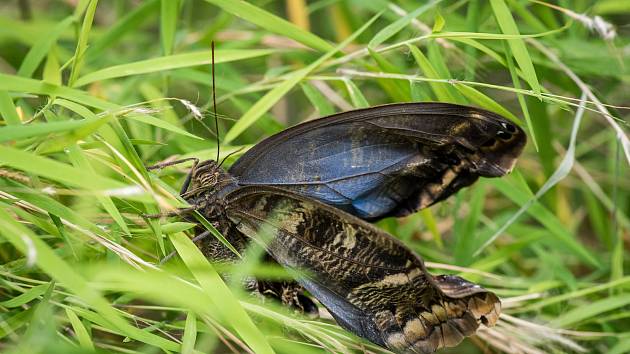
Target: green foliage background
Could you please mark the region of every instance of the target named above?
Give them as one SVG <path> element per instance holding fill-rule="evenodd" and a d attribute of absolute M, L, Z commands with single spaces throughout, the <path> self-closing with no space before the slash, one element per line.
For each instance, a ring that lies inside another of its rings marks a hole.
<path fill-rule="evenodd" d="M 222 158 L 298 122 L 339 111 L 391 102 L 442 101 L 486 107 L 524 125 L 530 141 L 513 174 L 504 178 L 481 181 L 445 202 L 410 217 L 379 223 L 423 256 L 434 273 L 454 272 L 497 292 L 503 299 L 504 315 L 498 326 L 467 341 L 451 353 L 630 353 L 630 268 L 628 262 L 630 195 L 628 126 L 630 47 L 630 5 L 625 1 L 448 0 L 427 2 L 372 0 L 267 1 L 197 0 L 98 1 L 94 0 L 40 1 L 16 0 L 0 2 L 0 348 L 7 352 L 246 352 L 267 353 L 383 351 L 338 328 L 331 319 L 311 320 L 241 292 L 237 280 L 225 284 L 217 272 L 232 272 L 234 280 L 251 273 L 263 277 L 286 277 L 283 271 L 256 265 L 257 257 L 235 269 L 221 269 L 205 260 L 190 240 L 192 224 L 176 219 L 146 221 L 140 215 L 185 205 L 176 195 L 187 167 L 148 172 L 145 166 L 174 157 L 216 158 L 216 145 L 211 108 L 210 43 L 216 41 L 217 96 Z M 164 267 L 157 263 L 174 249 L 179 255 Z"/>

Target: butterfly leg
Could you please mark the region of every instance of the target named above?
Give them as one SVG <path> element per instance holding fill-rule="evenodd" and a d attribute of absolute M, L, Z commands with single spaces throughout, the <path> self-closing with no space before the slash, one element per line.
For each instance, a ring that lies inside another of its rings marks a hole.
<path fill-rule="evenodd" d="M 312 318 L 317 318 L 319 314 L 318 308 L 312 299 L 305 295 L 303 287 L 296 282 L 291 280 L 281 281 L 270 281 L 250 278 L 246 283 L 246 289 L 257 295 L 261 296 L 263 300 L 272 298 L 280 302 L 284 305 L 300 313 Z"/>
<path fill-rule="evenodd" d="M 142 214 L 142 217 L 149 219 L 158 219 L 164 217 L 182 216 L 190 214 L 199 209 L 202 208 L 202 205 L 193 205 L 193 206 L 185 208 L 179 208 L 172 211 L 165 212 L 154 214 Z"/>
<path fill-rule="evenodd" d="M 191 181 L 193 175 L 199 162 L 199 158 L 187 158 L 173 161 L 159 163 L 151 166 L 147 166 L 147 170 L 151 170 L 162 169 L 162 168 L 179 164 L 190 161 L 193 161 L 193 164 L 184 182 L 180 191 L 180 195 L 183 195 L 187 191 Z"/>
<path fill-rule="evenodd" d="M 158 163 L 157 164 L 146 167 L 148 171 L 149 170 L 156 170 L 175 165 L 190 161 L 193 161 L 193 166 L 195 166 L 199 163 L 199 159 L 197 158 L 184 158 L 186 159 L 182 159 L 173 161 L 169 161 Z"/>

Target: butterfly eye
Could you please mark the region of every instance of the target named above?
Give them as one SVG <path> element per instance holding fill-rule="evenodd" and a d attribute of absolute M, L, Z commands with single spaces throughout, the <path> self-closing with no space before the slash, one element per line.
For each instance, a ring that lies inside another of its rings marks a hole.
<path fill-rule="evenodd" d="M 507 132 L 502 131 L 498 131 L 496 135 L 499 139 L 504 140 L 509 140 L 512 136 L 513 135 Z"/>
<path fill-rule="evenodd" d="M 516 128 L 512 125 L 507 123 L 502 122 L 504 123 L 501 123 L 501 126 L 505 129 L 510 133 L 512 133 L 512 134 L 516 132 Z"/>
<path fill-rule="evenodd" d="M 488 140 L 482 144 L 482 147 L 491 147 L 495 145 L 496 141 L 496 139 L 492 138 Z"/>

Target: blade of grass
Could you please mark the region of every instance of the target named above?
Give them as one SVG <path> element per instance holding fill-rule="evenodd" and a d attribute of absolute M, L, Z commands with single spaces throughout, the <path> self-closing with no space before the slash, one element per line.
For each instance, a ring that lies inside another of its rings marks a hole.
<path fill-rule="evenodd" d="M 158 12 L 160 0 L 148 0 L 143 2 L 122 18 L 117 21 L 108 29 L 106 33 L 94 39 L 86 50 L 85 57 L 85 61 L 89 63 L 98 59 L 104 50 L 120 41 L 128 34 L 138 30 L 141 24 L 150 19 L 154 12 Z"/>
<path fill-rule="evenodd" d="M 44 81 L 25 78 L 12 75 L 8 75 L 0 73 L 0 92 L 3 90 L 39 94 L 51 96 L 62 97 L 72 101 L 78 102 L 82 104 L 104 110 L 118 110 L 120 106 L 98 98 L 94 97 L 83 91 L 61 86 L 54 85 Z"/>
<path fill-rule="evenodd" d="M 131 233 L 127 225 L 119 211 L 109 196 L 101 196 L 97 195 L 96 198 L 103 207 L 120 227 L 126 235 L 130 236 Z M 72 162 L 75 166 L 91 173 L 95 173 L 95 172 L 82 150 L 76 145 L 68 146 L 68 154 Z"/>
<path fill-rule="evenodd" d="M 105 177 L 76 168 L 70 166 L 51 159 L 46 158 L 10 147 L 0 146 L 0 162 L 8 166 L 56 181 L 88 190 L 99 190 L 103 191 L 128 188 L 130 186 L 121 182 Z M 146 196 L 129 194 L 125 196 L 131 199 L 146 199 Z"/>
<path fill-rule="evenodd" d="M 435 70 L 426 56 L 414 45 L 408 45 L 408 47 L 421 70 L 428 78 L 435 79 L 443 79 L 439 75 Z M 456 103 L 456 98 L 451 95 L 446 86 L 440 83 L 434 82 L 430 82 L 429 85 L 439 101 L 446 102 Z"/>
<path fill-rule="evenodd" d="M 79 35 L 73 60 L 70 75 L 68 81 L 68 86 L 72 87 L 79 76 L 83 65 L 84 55 L 87 45 L 90 31 L 91 31 L 98 0 L 91 0 L 86 10 L 81 29 Z"/>
<path fill-rule="evenodd" d="M 535 195 L 524 203 L 523 203 L 521 208 L 504 224 L 476 251 L 474 255 L 478 255 L 482 250 L 490 244 L 524 213 L 550 189 L 568 175 L 572 168 L 575 160 L 575 147 L 577 139 L 577 133 L 579 129 L 582 118 L 584 112 L 585 104 L 583 100 L 587 97 L 583 94 L 579 109 L 576 113 L 573 124 L 569 146 L 563 159 L 556 170 Z M 592 259 L 595 262 L 590 264 L 595 265 L 599 263 Z M 589 254 L 587 253 L 583 253 L 583 257 Z M 580 250 L 585 250 L 580 247 Z"/>
<path fill-rule="evenodd" d="M 311 48 L 323 52 L 328 52 L 334 50 L 333 46 L 321 38 L 310 32 L 304 30 L 288 21 L 281 18 L 245 1 L 223 0 L 205 0 L 219 7 L 223 10 L 274 33 L 290 38 Z"/>
<path fill-rule="evenodd" d="M 67 316 L 72 326 L 74 334 L 76 337 L 81 347 L 90 351 L 94 351 L 95 348 L 90 335 L 88 331 L 80 320 L 76 314 L 71 308 L 67 307 L 65 310 Z"/>
<path fill-rule="evenodd" d="M 7 125 L 12 126 L 16 126 L 21 125 L 21 121 L 14 104 L 12 99 L 6 90 L 0 90 L 0 114 L 1 118 L 5 121 Z M 0 134 L 0 139 L 4 138 L 2 134 Z"/>
<path fill-rule="evenodd" d="M 433 0 L 428 3 L 421 6 L 417 8 L 411 12 L 392 23 L 388 25 L 373 36 L 368 45 L 368 46 L 373 48 L 384 42 L 393 36 L 404 28 L 409 27 L 410 22 L 425 12 L 429 10 L 438 4 L 443 0 Z"/>
<path fill-rule="evenodd" d="M 0 233 L 17 249 L 24 254 L 35 253 L 35 261 L 39 268 L 91 306 L 112 324 L 127 336 L 169 351 L 175 351 L 180 348 L 179 344 L 144 331 L 131 325 L 121 318 L 115 309 L 100 294 L 87 284 L 81 275 L 75 272 L 72 266 L 63 260 L 41 240 L 32 234 L 30 230 L 14 221 L 4 208 L 0 208 Z"/>
<path fill-rule="evenodd" d="M 540 94 L 541 88 L 530 56 L 522 39 L 518 38 L 519 39 L 506 39 L 514 55 L 516 61 L 523 72 L 526 81 L 535 93 Z M 521 35 L 510 11 L 504 0 L 489 0 L 498 24 L 504 34 L 509 35 Z"/>
<path fill-rule="evenodd" d="M 599 316 L 605 312 L 623 308 L 630 304 L 630 296 L 625 294 L 621 295 L 613 296 L 600 300 L 579 306 L 569 311 L 564 313 L 552 320 L 552 325 L 559 328 L 573 326 L 583 321 L 591 321 L 596 320 Z"/>
<path fill-rule="evenodd" d="M 334 113 L 335 111 L 333 107 L 323 94 L 309 83 L 302 83 L 301 87 L 304 93 L 308 99 L 318 112 L 320 116 L 326 116 Z"/>
<path fill-rule="evenodd" d="M 60 66 L 57 55 L 57 47 L 53 46 L 50 50 L 46 59 L 42 75 L 42 79 L 46 82 L 50 83 L 54 85 L 62 85 L 62 75 Z"/>
<path fill-rule="evenodd" d="M 2 317 L 2 326 L 0 326 L 0 339 L 1 339 L 14 333 L 23 326 L 27 324 L 32 315 L 34 309 L 32 307 L 24 311 L 21 311 L 14 315 L 10 317 Z"/>
<path fill-rule="evenodd" d="M 378 83 L 392 100 L 398 102 L 406 102 L 410 100 L 411 95 L 409 86 L 407 83 L 396 80 L 390 80 L 384 79 L 382 80 L 378 80 Z M 375 71 L 380 71 L 386 73 L 402 74 L 401 70 L 382 55 L 376 51 L 368 47 L 368 51 L 370 55 L 378 65 L 378 68 L 372 68 L 368 67 L 368 69 Z"/>
<path fill-rule="evenodd" d="M 48 284 L 40 284 L 42 285 L 35 286 L 27 291 L 20 295 L 1 302 L 0 301 L 0 305 L 9 308 L 13 308 L 22 306 L 28 303 L 33 300 L 38 298 L 45 293 L 49 286 Z"/>
<path fill-rule="evenodd" d="M 367 100 L 353 81 L 349 79 L 344 78 L 344 82 L 348 91 L 351 100 L 353 105 L 357 108 L 366 108 L 370 106 Z"/>
<path fill-rule="evenodd" d="M 66 31 L 71 24 L 76 20 L 76 16 L 69 16 L 54 26 L 46 36 L 41 36 L 39 40 L 33 45 L 22 61 L 18 70 L 17 75 L 24 77 L 31 77 L 41 62 L 47 55 L 62 33 Z"/>
<path fill-rule="evenodd" d="M 537 152 L 539 149 L 534 128 L 525 99 L 523 95 L 519 93 L 516 93 L 517 98 L 525 119 L 529 131 L 536 150 Z M 513 84 L 516 89 L 519 90 L 521 89 L 519 79 L 514 65 L 512 59 L 512 52 L 508 45 L 504 45 L 505 50 L 506 54 L 506 62 L 509 69 Z"/>
<path fill-rule="evenodd" d="M 180 0 L 161 0 L 160 17 L 160 35 L 162 46 L 163 55 L 170 55 L 173 51 L 174 40 L 177 27 L 177 23 L 180 7 Z"/>
<path fill-rule="evenodd" d="M 184 333 L 182 341 L 182 345 L 181 354 L 194 354 L 195 352 L 194 348 L 197 336 L 197 321 L 196 316 L 194 312 L 190 311 L 187 315 L 185 325 Z"/>
<path fill-rule="evenodd" d="M 125 115 L 125 118 L 135 120 L 181 135 L 200 140 L 204 140 L 204 139 L 170 123 L 147 114 L 135 113 L 131 112 L 130 114 Z M 99 118 L 88 109 L 76 103 L 61 99 L 56 99 L 54 104 L 67 108 L 80 115 L 88 120 L 93 119 L 102 119 L 106 117 Z"/>
<path fill-rule="evenodd" d="M 160 57 L 118 65 L 110 67 L 86 74 L 77 80 L 73 86 L 80 87 L 93 82 L 116 78 L 164 71 L 195 66 L 208 65 L 211 61 L 211 53 L 207 50 L 193 52 Z M 260 49 L 224 49 L 215 51 L 215 62 L 216 64 L 264 56 L 275 52 L 274 50 Z"/>
<path fill-rule="evenodd" d="M 191 240 L 182 233 L 168 235 L 183 261 L 207 294 L 219 294 L 220 303 L 216 304 L 226 320 L 231 323 L 234 329 L 242 336 L 244 341 L 250 346 L 255 353 L 272 353 L 274 352 L 264 336 L 254 324 L 249 316 L 242 307 L 235 299 L 235 297 L 216 271 Z"/>
<path fill-rule="evenodd" d="M 232 127 L 227 133 L 222 144 L 229 144 L 242 133 L 265 113 L 288 92 L 304 78 L 337 52 L 353 41 L 358 36 L 370 26 L 381 14 L 377 14 L 348 38 L 337 46 L 322 56 L 310 65 L 304 68 L 291 73 L 282 83 L 270 91 L 262 98 L 255 103 Z"/>
<path fill-rule="evenodd" d="M 480 107 L 484 108 L 497 113 L 505 117 L 518 124 L 521 124 L 520 120 L 513 114 L 493 99 L 476 89 L 470 86 L 463 84 L 460 84 L 453 86 L 461 93 L 469 100 Z"/>

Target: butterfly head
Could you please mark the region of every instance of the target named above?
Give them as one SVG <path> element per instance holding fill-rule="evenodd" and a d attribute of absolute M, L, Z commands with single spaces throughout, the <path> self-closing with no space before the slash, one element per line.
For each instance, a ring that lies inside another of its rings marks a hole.
<path fill-rule="evenodd" d="M 511 172 L 526 143 L 526 136 L 523 130 L 515 124 L 504 119 L 503 118 L 486 131 L 487 134 L 480 145 L 476 154 L 475 164 L 478 173 L 483 176 L 488 177 L 499 177 Z"/>
<path fill-rule="evenodd" d="M 217 198 L 220 198 L 232 189 L 231 187 L 236 185 L 236 181 L 229 173 L 222 169 L 216 161 L 212 160 L 207 160 L 200 163 L 191 171 L 190 177 L 190 184 L 187 191 L 181 196 L 192 204 L 211 204 L 215 202 Z"/>

